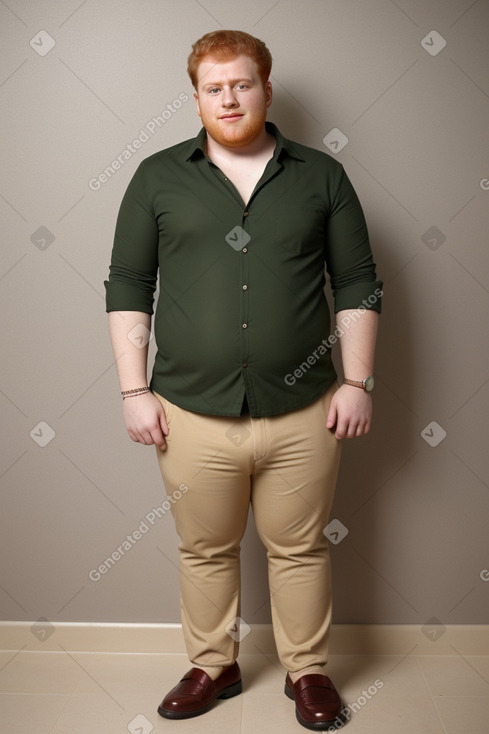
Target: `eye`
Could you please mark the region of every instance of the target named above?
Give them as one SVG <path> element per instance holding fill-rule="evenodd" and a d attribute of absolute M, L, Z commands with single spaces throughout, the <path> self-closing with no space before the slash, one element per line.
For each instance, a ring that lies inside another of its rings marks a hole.
<path fill-rule="evenodd" d="M 239 89 L 246 89 L 247 87 L 247 85 L 245 83 L 241 83 L 235 86 Z"/>
<path fill-rule="evenodd" d="M 209 89 L 209 94 L 214 94 L 214 93 L 219 91 L 219 88 L 216 87 L 214 88 Z"/>

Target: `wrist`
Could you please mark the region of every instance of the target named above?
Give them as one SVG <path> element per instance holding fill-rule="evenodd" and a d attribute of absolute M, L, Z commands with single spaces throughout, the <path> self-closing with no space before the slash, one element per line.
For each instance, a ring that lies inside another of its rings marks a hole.
<path fill-rule="evenodd" d="M 344 377 L 343 384 L 349 385 L 363 390 L 368 393 L 372 392 L 374 385 L 374 379 L 373 374 L 361 380 L 352 379 Z"/>
<path fill-rule="evenodd" d="M 149 386 L 145 385 L 143 386 L 123 391 L 120 392 L 124 401 L 126 398 L 137 397 L 143 395 L 150 392 Z"/>

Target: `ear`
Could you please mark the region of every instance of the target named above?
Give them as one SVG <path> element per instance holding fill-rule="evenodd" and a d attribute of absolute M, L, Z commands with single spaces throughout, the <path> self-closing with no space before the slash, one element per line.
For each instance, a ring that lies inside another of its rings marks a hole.
<path fill-rule="evenodd" d="M 195 100 L 197 109 L 197 113 L 200 118 L 201 116 L 200 106 L 199 104 L 198 95 L 195 91 L 193 95 L 193 96 Z"/>
<path fill-rule="evenodd" d="M 265 88 L 265 95 L 266 105 L 267 109 L 271 105 L 273 96 L 273 92 L 272 85 L 270 81 L 267 81 Z"/>

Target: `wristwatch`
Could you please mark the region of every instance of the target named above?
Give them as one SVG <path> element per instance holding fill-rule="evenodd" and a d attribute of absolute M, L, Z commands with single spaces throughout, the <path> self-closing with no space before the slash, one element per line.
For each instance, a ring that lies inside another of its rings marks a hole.
<path fill-rule="evenodd" d="M 370 376 L 361 381 L 358 381 L 344 378 L 343 382 L 346 384 L 361 388 L 367 392 L 371 392 L 374 387 L 374 376 Z"/>

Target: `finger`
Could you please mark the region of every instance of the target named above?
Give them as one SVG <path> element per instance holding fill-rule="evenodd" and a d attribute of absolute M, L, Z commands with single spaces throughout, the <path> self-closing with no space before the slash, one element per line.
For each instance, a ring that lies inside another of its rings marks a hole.
<path fill-rule="evenodd" d="M 335 437 L 340 440 L 346 437 L 347 437 L 348 431 L 348 423 L 345 421 L 338 421 L 335 434 Z"/>
<path fill-rule="evenodd" d="M 152 445 L 156 442 L 153 439 L 153 432 L 149 430 L 147 430 L 141 433 L 144 440 L 145 445 Z"/>
<path fill-rule="evenodd" d="M 156 429 L 151 432 L 151 434 L 152 442 L 162 450 L 166 449 L 166 443 L 165 438 L 161 430 L 157 429 Z"/>
<path fill-rule="evenodd" d="M 370 429 L 370 424 L 367 420 L 365 423 L 361 424 L 357 427 L 357 431 L 356 436 L 360 436 L 367 435 Z"/>
<path fill-rule="evenodd" d="M 132 441 L 139 443 L 145 443 L 145 442 L 140 432 L 136 429 L 130 429 L 132 430 L 128 431 L 130 437 Z"/>
<path fill-rule="evenodd" d="M 350 420 L 344 420 L 338 427 L 337 433 L 339 432 L 341 438 L 348 438 L 350 439 L 356 437 L 357 433 L 357 423 Z"/>
<path fill-rule="evenodd" d="M 335 425 L 337 418 L 337 413 L 336 408 L 334 403 L 332 402 L 330 406 L 327 418 L 326 423 L 327 428 L 331 428 Z"/>
<path fill-rule="evenodd" d="M 360 430 L 361 432 L 361 425 L 356 421 L 351 421 L 348 427 L 347 437 L 350 438 L 354 438 L 362 434 L 357 432 Z"/>
<path fill-rule="evenodd" d="M 166 436 L 169 434 L 169 428 L 167 423 L 165 414 L 163 413 L 161 416 L 160 421 L 160 425 L 162 433 Z"/>

